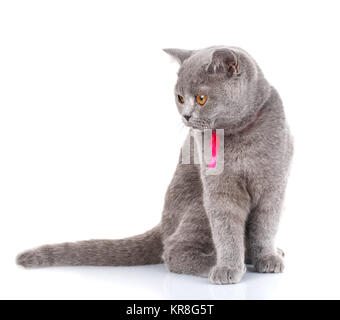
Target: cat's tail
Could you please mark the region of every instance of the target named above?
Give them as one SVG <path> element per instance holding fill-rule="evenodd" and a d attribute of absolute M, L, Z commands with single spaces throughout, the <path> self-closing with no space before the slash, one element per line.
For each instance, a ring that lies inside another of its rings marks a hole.
<path fill-rule="evenodd" d="M 161 257 L 163 249 L 159 224 L 156 227 L 142 234 L 123 239 L 113 240 L 92 240 L 41 246 L 35 249 L 26 251 L 18 255 L 16 260 L 17 264 L 29 268 L 52 266 L 82 265 L 91 266 L 122 266 L 141 265 L 162 263 Z"/>

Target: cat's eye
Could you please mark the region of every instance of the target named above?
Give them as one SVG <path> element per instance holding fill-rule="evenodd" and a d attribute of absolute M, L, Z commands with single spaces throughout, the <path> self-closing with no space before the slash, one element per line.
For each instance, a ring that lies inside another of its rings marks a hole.
<path fill-rule="evenodd" d="M 205 95 L 197 95 L 196 98 L 196 102 L 201 105 L 203 106 L 206 102 L 207 100 L 207 96 Z"/>
<path fill-rule="evenodd" d="M 178 95 L 177 97 L 178 101 L 182 104 L 184 103 L 184 98 L 182 96 Z"/>

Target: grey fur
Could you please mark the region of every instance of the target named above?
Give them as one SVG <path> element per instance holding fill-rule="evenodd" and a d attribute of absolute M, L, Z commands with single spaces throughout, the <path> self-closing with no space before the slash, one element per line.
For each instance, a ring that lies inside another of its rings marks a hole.
<path fill-rule="evenodd" d="M 173 56 L 180 64 L 177 83 L 175 87 L 175 96 L 178 110 L 181 115 L 190 115 L 189 121 L 183 117 L 184 123 L 191 128 L 187 139 L 192 139 L 198 148 L 192 148 L 193 153 L 200 149 L 199 137 L 205 129 L 224 129 L 224 171 L 218 175 L 209 175 L 204 164 L 186 164 L 178 163 L 176 171 L 167 191 L 161 223 L 153 229 L 142 235 L 120 240 L 95 240 L 44 246 L 23 253 L 17 257 L 17 263 L 26 267 L 61 265 L 127 265 L 148 264 L 165 262 L 169 270 L 173 272 L 209 277 L 210 281 L 217 284 L 238 283 L 245 272 L 245 262 L 253 264 L 258 272 L 282 272 L 284 267 L 282 250 L 275 248 L 274 240 L 278 227 L 293 147 L 281 100 L 277 92 L 265 79 L 258 65 L 244 50 L 234 47 L 217 46 L 199 50 L 164 49 L 167 53 Z M 209 98 L 203 107 L 196 104 L 194 96 L 203 94 Z M 179 94 L 185 99 L 183 104 L 177 100 Z"/>

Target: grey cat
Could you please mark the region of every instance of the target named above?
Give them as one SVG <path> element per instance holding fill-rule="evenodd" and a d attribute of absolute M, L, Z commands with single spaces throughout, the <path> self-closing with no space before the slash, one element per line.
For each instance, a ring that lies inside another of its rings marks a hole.
<path fill-rule="evenodd" d="M 262 72 L 252 57 L 242 49 L 234 47 L 217 46 L 198 50 L 164 49 L 167 53 L 176 59 L 180 65 L 175 92 L 175 98 L 178 110 L 184 122 L 190 129 L 186 142 L 191 142 L 191 155 L 200 157 L 203 133 L 207 130 L 223 129 L 223 136 L 219 136 L 222 146 L 223 170 L 218 174 L 208 174 L 208 168 L 205 162 L 184 164 L 181 156 L 172 180 L 167 190 L 162 218 L 158 225 L 146 233 L 128 238 L 116 240 L 93 240 L 42 246 L 22 253 L 17 258 L 17 263 L 25 267 L 72 265 L 139 265 L 165 263 L 171 272 L 208 277 L 214 284 L 229 284 L 239 282 L 246 270 L 245 263 L 253 264 L 257 272 L 282 272 L 284 267 L 282 250 L 276 248 L 274 242 L 278 227 L 293 147 L 281 100 L 277 92 L 265 79 Z"/>

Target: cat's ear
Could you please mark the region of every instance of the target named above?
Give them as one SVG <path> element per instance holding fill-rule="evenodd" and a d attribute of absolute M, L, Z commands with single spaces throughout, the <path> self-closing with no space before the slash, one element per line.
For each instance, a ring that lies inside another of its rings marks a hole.
<path fill-rule="evenodd" d="M 226 49 L 219 49 L 215 51 L 212 55 L 211 61 L 209 65 L 207 67 L 207 71 L 210 73 L 224 73 L 228 76 L 226 77 L 230 77 L 235 73 L 239 73 L 239 67 L 237 55 L 231 50 L 224 48 Z"/>
<path fill-rule="evenodd" d="M 165 52 L 175 59 L 180 65 L 193 54 L 194 51 L 192 50 L 188 50 L 171 48 L 167 48 L 162 50 Z"/>

